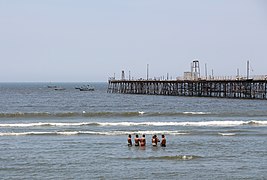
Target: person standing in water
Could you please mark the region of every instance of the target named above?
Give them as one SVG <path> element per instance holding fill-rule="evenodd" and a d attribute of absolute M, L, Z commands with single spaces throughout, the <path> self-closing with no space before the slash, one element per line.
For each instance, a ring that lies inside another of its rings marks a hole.
<path fill-rule="evenodd" d="M 131 135 L 129 133 L 128 140 L 128 146 L 131 147 L 132 146 L 132 142 Z"/>
<path fill-rule="evenodd" d="M 166 147 L 166 139 L 164 135 L 162 135 L 161 147 Z"/>
<path fill-rule="evenodd" d="M 139 136 L 137 134 L 134 140 L 135 142 L 135 146 L 139 146 L 140 142 Z"/>
<path fill-rule="evenodd" d="M 143 134 L 142 138 L 140 140 L 140 146 L 145 146 L 146 144 L 145 134 Z"/>
<path fill-rule="evenodd" d="M 158 136 L 154 135 L 152 138 L 152 146 L 157 146 L 157 143 L 161 141 L 156 137 Z"/>

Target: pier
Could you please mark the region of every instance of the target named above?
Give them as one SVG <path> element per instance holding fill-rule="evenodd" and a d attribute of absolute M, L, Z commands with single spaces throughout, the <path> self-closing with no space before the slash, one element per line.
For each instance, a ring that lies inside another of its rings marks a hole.
<path fill-rule="evenodd" d="M 110 78 L 108 82 L 108 88 L 107 92 L 110 93 L 139 94 L 156 95 L 181 96 L 211 97 L 224 98 L 254 99 L 267 99 L 267 76 L 258 76 L 247 78 L 250 76 L 244 77 L 237 76 L 233 77 L 216 77 L 218 78 L 212 76 L 208 77 L 200 77 L 199 69 L 193 69 L 198 66 L 198 61 L 197 64 L 192 66 L 192 72 L 185 72 L 184 77 L 182 78 L 176 78 L 175 80 L 151 79 L 140 79 L 136 80 L 132 79 L 125 79 L 123 71 L 122 75 L 122 79 L 118 80 L 114 78 Z"/>
<path fill-rule="evenodd" d="M 138 94 L 157 95 L 182 96 L 212 97 L 225 98 L 233 98 L 256 99 L 267 99 L 267 80 L 255 80 L 251 79 L 245 80 L 114 80 L 110 79 L 108 86 L 108 93 Z"/>

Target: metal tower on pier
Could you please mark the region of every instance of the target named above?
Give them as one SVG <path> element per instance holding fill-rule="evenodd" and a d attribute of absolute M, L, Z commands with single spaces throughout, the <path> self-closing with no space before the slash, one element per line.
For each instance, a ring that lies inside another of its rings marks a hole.
<path fill-rule="evenodd" d="M 200 77 L 200 70 L 199 61 L 198 60 L 194 60 L 192 64 L 191 72 L 192 70 L 191 74 L 192 72 L 192 80 L 198 80 Z"/>

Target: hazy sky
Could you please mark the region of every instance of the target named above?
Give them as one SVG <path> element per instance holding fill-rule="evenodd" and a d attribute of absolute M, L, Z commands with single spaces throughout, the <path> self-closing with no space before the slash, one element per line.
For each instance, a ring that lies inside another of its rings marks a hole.
<path fill-rule="evenodd" d="M 117 78 L 121 75 L 121 70 L 125 70 L 127 77 L 129 70 L 134 78 L 146 78 L 146 65 L 149 64 L 150 77 L 157 77 L 169 75 L 173 77 L 182 76 L 184 71 L 189 71 L 191 62 L 195 59 L 200 60 L 201 72 L 203 76 L 205 63 L 207 63 L 209 75 L 214 69 L 214 75 L 235 75 L 238 67 L 241 74 L 246 75 L 246 61 L 250 60 L 253 75 L 267 74 L 267 1 L 261 0 L 181 0 L 0 0 L 0 82 L 60 82 L 71 81 L 104 82 L 116 73 Z"/>

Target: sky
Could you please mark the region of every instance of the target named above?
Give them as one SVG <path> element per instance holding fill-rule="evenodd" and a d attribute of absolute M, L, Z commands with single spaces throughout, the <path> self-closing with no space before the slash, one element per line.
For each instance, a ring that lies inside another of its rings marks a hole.
<path fill-rule="evenodd" d="M 229 76 L 236 75 L 238 68 L 240 74 L 246 76 L 246 61 L 250 61 L 251 75 L 267 75 L 267 1 L 263 0 L 179 0 L 37 0 L 0 0 L 0 82 L 107 82 L 109 77 L 120 78 L 122 70 L 133 79 L 146 78 L 147 66 L 149 64 L 149 78 L 166 76 L 167 72 L 171 78 L 182 76 L 185 71 L 190 71 L 190 65 L 193 60 L 200 60 L 201 75 L 204 75 L 204 69 L 206 63 L 208 75 L 212 72 L 216 76 Z"/>

